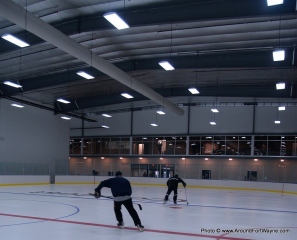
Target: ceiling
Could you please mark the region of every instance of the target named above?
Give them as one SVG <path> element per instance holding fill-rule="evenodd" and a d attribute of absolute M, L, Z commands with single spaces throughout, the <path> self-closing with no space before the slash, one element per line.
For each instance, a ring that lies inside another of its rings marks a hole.
<path fill-rule="evenodd" d="M 296 1 L 284 1 L 283 5 L 267 6 L 266 0 L 91 0 L 0 0 L 0 8 L 4 9 L 0 15 L 0 35 L 10 33 L 29 43 L 29 47 L 21 48 L 0 38 L 0 97 L 20 102 L 52 111 L 56 114 L 64 114 L 76 117 L 83 117 L 91 120 L 91 116 L 107 112 L 111 113 L 125 111 L 161 108 L 172 110 L 180 115 L 178 108 L 189 105 L 230 104 L 270 104 L 281 101 L 296 106 L 297 84 L 296 54 L 295 50 L 297 42 L 297 28 Z M 128 29 L 118 30 L 102 16 L 108 12 L 116 12 L 130 25 Z M 285 49 L 285 60 L 274 62 L 272 56 L 273 49 Z M 26 19 L 29 14 L 34 15 L 45 24 L 30 30 L 31 18 Z M 168 60 L 176 70 L 166 72 L 157 62 Z M 79 47 L 95 55 L 89 62 L 79 55 Z M 77 75 L 76 71 L 84 71 L 94 76 L 94 79 L 87 80 Z M 64 41 L 64 37 L 80 45 L 77 49 L 66 50 L 69 44 Z M 7 80 L 19 83 L 23 88 L 13 88 L 3 84 Z M 16 6 L 22 6 L 20 14 L 11 13 L 6 5 L 10 5 L 19 11 Z M 277 91 L 275 85 L 281 81 L 286 83 L 286 89 Z M 59 31 L 61 42 L 57 41 L 59 35 L 48 31 L 47 24 Z M 188 91 L 188 87 L 196 87 L 201 94 L 193 95 Z M 121 94 L 126 91 L 135 97 L 132 99 L 124 99 Z M 58 98 L 70 100 L 70 104 L 57 103 Z"/>

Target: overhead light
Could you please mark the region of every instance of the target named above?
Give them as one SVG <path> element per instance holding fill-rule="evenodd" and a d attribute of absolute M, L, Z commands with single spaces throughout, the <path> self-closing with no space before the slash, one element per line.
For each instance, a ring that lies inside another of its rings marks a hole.
<path fill-rule="evenodd" d="M 159 125 L 155 123 L 151 123 L 151 126 L 156 127 Z"/>
<path fill-rule="evenodd" d="M 280 111 L 284 111 L 285 110 L 285 106 L 279 106 L 278 109 Z"/>
<path fill-rule="evenodd" d="M 283 61 L 285 58 L 285 51 L 283 50 L 275 50 L 277 51 L 273 51 L 273 60 L 276 61 Z"/>
<path fill-rule="evenodd" d="M 105 19 L 106 19 L 118 29 L 120 30 L 124 29 L 129 28 L 129 26 L 122 18 L 117 15 L 117 13 L 113 12 L 109 12 L 103 15 Z"/>
<path fill-rule="evenodd" d="M 230 158 L 229 157 L 229 161 L 232 161 L 234 159 Z"/>
<path fill-rule="evenodd" d="M 11 106 L 18 107 L 19 108 L 23 108 L 25 106 L 18 104 L 11 104 Z"/>
<path fill-rule="evenodd" d="M 102 116 L 110 118 L 111 117 L 113 116 L 106 114 L 102 114 Z"/>
<path fill-rule="evenodd" d="M 195 88 L 188 88 L 189 91 L 193 94 L 199 94 L 199 91 Z"/>
<path fill-rule="evenodd" d="M 59 98 L 61 99 L 57 99 L 57 101 L 67 104 L 69 104 L 71 102 L 66 100 Z"/>
<path fill-rule="evenodd" d="M 100 127 L 105 128 L 109 128 L 109 126 L 103 125 Z"/>
<path fill-rule="evenodd" d="M 283 162 L 286 160 L 282 159 L 279 161 Z"/>
<path fill-rule="evenodd" d="M 270 6 L 276 5 L 283 4 L 283 0 L 267 0 L 267 5 Z"/>
<path fill-rule="evenodd" d="M 93 79 L 95 78 L 91 75 L 83 71 L 79 71 L 78 73 L 77 71 L 77 74 L 87 79 Z"/>
<path fill-rule="evenodd" d="M 280 124 L 280 121 L 279 120 L 275 120 L 275 124 Z"/>
<path fill-rule="evenodd" d="M 207 160 L 206 161 L 210 159 L 206 158 L 203 160 Z"/>
<path fill-rule="evenodd" d="M 22 86 L 18 84 L 8 81 L 6 81 L 3 83 L 12 87 L 18 88 L 22 88 Z"/>
<path fill-rule="evenodd" d="M 210 122 L 211 125 L 216 125 L 216 122 Z"/>
<path fill-rule="evenodd" d="M 166 114 L 166 113 L 160 110 L 159 110 L 155 112 L 159 113 L 158 114 L 162 115 Z"/>
<path fill-rule="evenodd" d="M 126 98 L 130 99 L 134 97 L 127 93 L 122 93 L 121 95 Z"/>
<path fill-rule="evenodd" d="M 254 159 L 254 161 L 258 161 L 258 159 Z"/>
<path fill-rule="evenodd" d="M 4 39 L 20 47 L 25 47 L 30 46 L 29 44 L 17 38 L 10 34 L 3 34 L 5 35 L 0 36 Z"/>
<path fill-rule="evenodd" d="M 276 84 L 276 89 L 278 90 L 285 89 L 285 83 L 284 82 L 280 82 Z"/>
<path fill-rule="evenodd" d="M 163 67 L 166 71 L 170 71 L 175 69 L 174 68 L 168 61 L 162 61 L 158 63 L 160 64 L 159 65 Z"/>
<path fill-rule="evenodd" d="M 60 118 L 67 120 L 71 120 L 71 118 L 69 117 L 63 116 Z"/>
<path fill-rule="evenodd" d="M 219 112 L 218 109 L 214 108 L 215 109 L 211 109 L 212 112 L 217 113 Z"/>

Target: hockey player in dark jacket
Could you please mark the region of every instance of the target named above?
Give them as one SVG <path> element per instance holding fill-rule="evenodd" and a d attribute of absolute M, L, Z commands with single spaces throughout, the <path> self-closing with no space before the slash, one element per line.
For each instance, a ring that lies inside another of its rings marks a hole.
<path fill-rule="evenodd" d="M 144 228 L 141 224 L 141 221 L 136 211 L 133 206 L 133 203 L 131 198 L 132 190 L 130 183 L 128 180 L 122 177 L 122 174 L 120 171 L 116 172 L 116 177 L 112 178 L 102 181 L 101 182 L 95 190 L 94 196 L 99 199 L 101 195 L 101 189 L 104 187 L 110 188 L 113 196 L 114 198 L 114 210 L 116 218 L 118 222 L 118 224 L 117 224 L 119 228 L 124 228 L 123 218 L 121 210 L 121 206 L 124 205 L 127 210 L 132 218 L 135 224 L 141 232 L 145 229 Z"/>
<path fill-rule="evenodd" d="M 168 179 L 167 183 L 168 189 L 164 199 L 164 204 L 167 200 L 168 202 L 168 198 L 172 191 L 174 192 L 174 194 L 173 198 L 174 204 L 177 204 L 177 198 L 178 192 L 177 194 L 178 184 L 181 183 L 182 183 L 185 189 L 186 185 L 186 184 L 180 177 L 179 179 L 178 175 L 175 175 L 175 176 Z"/>

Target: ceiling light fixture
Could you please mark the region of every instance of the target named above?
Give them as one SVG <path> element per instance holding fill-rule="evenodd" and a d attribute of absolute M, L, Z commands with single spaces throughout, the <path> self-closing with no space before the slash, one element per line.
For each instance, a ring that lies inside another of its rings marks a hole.
<path fill-rule="evenodd" d="M 285 58 L 285 51 L 283 50 L 277 50 L 273 51 L 273 60 L 276 61 L 283 61 Z"/>
<path fill-rule="evenodd" d="M 210 122 L 211 125 L 216 125 L 216 122 Z"/>
<path fill-rule="evenodd" d="M 280 83 L 276 83 L 276 89 L 279 90 L 285 89 L 285 83 L 283 82 L 278 82 Z"/>
<path fill-rule="evenodd" d="M 162 61 L 158 63 L 160 64 L 159 65 L 165 69 L 167 71 L 175 70 L 174 69 L 174 67 L 167 61 Z"/>
<path fill-rule="evenodd" d="M 25 106 L 18 104 L 11 104 L 11 106 L 18 107 L 19 108 L 23 108 Z"/>
<path fill-rule="evenodd" d="M 279 106 L 278 109 L 280 111 L 284 111 L 285 110 L 285 106 Z"/>
<path fill-rule="evenodd" d="M 65 104 L 69 104 L 71 102 L 60 98 L 56 100 L 58 101 Z"/>
<path fill-rule="evenodd" d="M 100 127 L 105 128 L 109 128 L 109 126 L 103 125 Z"/>
<path fill-rule="evenodd" d="M 17 38 L 10 34 L 3 34 L 5 35 L 0 36 L 4 39 L 18 46 L 23 48 L 24 47 L 30 46 L 29 44 Z"/>
<path fill-rule="evenodd" d="M 281 122 L 279 120 L 275 120 L 275 124 L 280 124 Z"/>
<path fill-rule="evenodd" d="M 106 19 L 119 30 L 125 29 L 130 27 L 129 26 L 117 13 L 113 12 L 109 12 L 103 15 L 105 19 Z"/>
<path fill-rule="evenodd" d="M 214 113 L 218 113 L 219 112 L 218 109 L 214 108 L 210 110 Z"/>
<path fill-rule="evenodd" d="M 15 88 L 21 88 L 23 87 L 19 84 L 14 83 L 9 81 L 5 81 L 4 84 L 8 85 Z"/>
<path fill-rule="evenodd" d="M 86 79 L 93 79 L 95 78 L 91 75 L 83 71 L 81 71 L 77 72 L 78 76 L 79 74 L 80 76 L 85 78 Z"/>
<path fill-rule="evenodd" d="M 155 123 L 151 123 L 151 126 L 156 127 L 159 125 Z"/>
<path fill-rule="evenodd" d="M 61 118 L 66 120 L 70 120 L 71 118 L 70 117 L 62 116 Z"/>
<path fill-rule="evenodd" d="M 113 116 L 106 114 L 102 114 L 102 116 L 110 118 L 111 117 Z"/>
<path fill-rule="evenodd" d="M 270 6 L 276 5 L 283 4 L 283 0 L 267 0 L 267 5 Z"/>
<path fill-rule="evenodd" d="M 160 110 L 156 111 L 156 113 L 160 114 L 161 115 L 165 115 L 166 113 Z"/>
<path fill-rule="evenodd" d="M 195 88 L 188 88 L 189 91 L 193 94 L 199 94 L 199 91 Z"/>
<path fill-rule="evenodd" d="M 121 95 L 126 98 L 128 99 L 135 98 L 133 96 L 127 93 L 122 93 Z"/>

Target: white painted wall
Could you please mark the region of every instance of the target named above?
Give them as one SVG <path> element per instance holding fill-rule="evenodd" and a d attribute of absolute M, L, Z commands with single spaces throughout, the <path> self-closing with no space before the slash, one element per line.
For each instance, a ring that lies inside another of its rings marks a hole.
<path fill-rule="evenodd" d="M 288 134 L 297 132 L 297 108 L 293 107 L 286 107 L 286 111 L 278 111 L 276 107 L 266 107 L 256 106 L 254 112 L 254 106 L 243 106 L 239 107 L 233 106 L 219 107 L 219 113 L 214 114 L 210 111 L 211 107 L 191 106 L 190 108 L 182 107 L 185 112 L 183 116 L 179 116 L 165 109 L 166 115 L 160 115 L 156 114 L 156 110 L 149 110 L 135 111 L 133 114 L 133 126 L 131 131 L 131 112 L 112 114 L 113 118 L 104 119 L 106 125 L 111 127 L 108 129 L 86 129 L 83 136 L 118 136 L 141 135 L 171 135 L 214 134 L 261 134 L 265 133 L 270 134 Z M 98 123 L 89 123 L 85 122 L 85 128 L 101 126 L 104 117 L 100 116 L 89 117 L 98 121 Z M 71 128 L 82 128 L 81 120 L 72 119 L 71 122 Z M 74 129 L 69 132 L 71 137 L 78 137 L 82 135 L 81 130 Z M 282 124 L 276 125 L 273 121 L 278 117 Z M 150 124 L 157 121 L 158 127 L 152 127 Z M 209 125 L 214 119 L 217 124 L 216 126 Z"/>
<path fill-rule="evenodd" d="M 249 106 L 244 107 L 218 107 L 219 113 L 215 113 L 211 112 L 210 107 L 191 107 L 190 122 L 190 134 L 208 134 L 213 133 L 213 134 L 248 133 L 252 133 L 253 127 L 253 107 Z M 210 125 L 210 121 L 215 121 L 217 125 Z"/>
<path fill-rule="evenodd" d="M 98 116 L 92 116 L 88 118 L 92 119 L 98 122 L 90 122 L 84 121 L 84 136 L 113 136 L 130 135 L 131 131 L 131 114 L 130 112 L 128 113 L 122 113 L 112 114 L 113 117 L 109 118 L 104 117 L 100 115 Z M 80 119 L 71 119 L 70 124 L 70 132 L 71 136 L 82 136 L 82 120 Z M 107 128 L 101 128 L 101 127 L 103 123 L 111 128 L 105 129 Z M 79 129 L 74 129 L 76 128 L 81 128 Z M 93 129 L 88 129 L 88 128 L 92 128 Z"/>
<path fill-rule="evenodd" d="M 12 101 L 4 99 L 0 99 L 0 162 L 35 163 L 44 164 L 48 164 L 53 168 L 55 167 L 55 163 L 64 162 L 68 162 L 69 150 L 69 121 L 61 119 L 59 115 L 54 115 L 53 112 L 26 105 L 24 108 L 17 108 L 11 106 Z"/>

